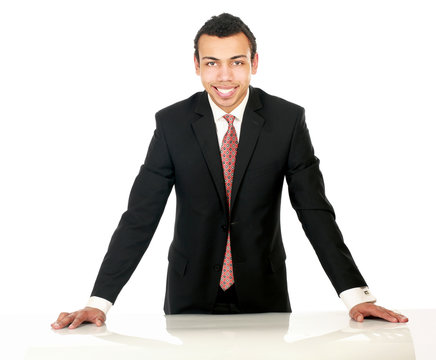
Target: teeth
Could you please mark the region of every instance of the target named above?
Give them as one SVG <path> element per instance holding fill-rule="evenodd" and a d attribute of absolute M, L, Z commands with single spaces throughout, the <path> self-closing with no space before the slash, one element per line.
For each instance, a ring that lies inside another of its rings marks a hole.
<path fill-rule="evenodd" d="M 217 88 L 219 92 L 224 93 L 222 94 L 226 94 L 234 90 L 232 89 L 234 88 L 228 89 L 223 89 Z"/>

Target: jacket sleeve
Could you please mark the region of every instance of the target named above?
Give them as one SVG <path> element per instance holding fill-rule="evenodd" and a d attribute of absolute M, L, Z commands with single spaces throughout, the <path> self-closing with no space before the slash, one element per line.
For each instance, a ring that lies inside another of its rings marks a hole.
<path fill-rule="evenodd" d="M 296 212 L 304 230 L 316 253 L 324 270 L 332 283 L 338 295 L 343 291 L 352 288 L 367 285 L 359 271 L 344 241 L 339 228 L 335 220 L 335 214 L 332 206 L 325 195 L 324 182 L 319 166 L 320 160 L 315 156 L 306 123 L 304 109 L 301 108 L 301 112 L 295 125 L 292 137 L 286 176 L 291 203 Z"/>
<path fill-rule="evenodd" d="M 160 220 L 170 193 L 174 183 L 174 169 L 166 142 L 163 127 L 156 114 L 156 129 L 150 143 L 146 158 L 135 180 L 130 193 L 127 210 L 122 215 L 120 221 L 112 237 L 107 251 L 98 274 L 91 296 L 98 296 L 114 303 L 119 293 L 131 276 L 149 245 Z"/>

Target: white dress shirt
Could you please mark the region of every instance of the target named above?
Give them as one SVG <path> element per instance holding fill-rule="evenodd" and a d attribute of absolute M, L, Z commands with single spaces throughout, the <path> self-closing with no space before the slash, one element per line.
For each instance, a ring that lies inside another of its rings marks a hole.
<path fill-rule="evenodd" d="M 360 303 L 369 302 L 375 302 L 376 298 L 370 293 L 369 288 L 365 286 L 366 287 L 358 287 L 349 289 L 344 291 L 339 295 L 345 305 L 350 310 L 354 306 Z M 222 117 L 227 113 L 215 104 L 209 95 L 208 96 L 209 101 L 212 111 L 214 120 L 216 125 L 217 134 L 217 138 L 220 148 L 228 127 L 228 122 Z M 249 90 L 242 101 L 230 114 L 236 117 L 233 123 L 235 128 L 238 140 L 239 141 L 243 116 L 249 96 Z M 100 309 L 106 314 L 110 310 L 112 303 L 105 299 L 95 296 L 91 296 L 86 306 Z"/>

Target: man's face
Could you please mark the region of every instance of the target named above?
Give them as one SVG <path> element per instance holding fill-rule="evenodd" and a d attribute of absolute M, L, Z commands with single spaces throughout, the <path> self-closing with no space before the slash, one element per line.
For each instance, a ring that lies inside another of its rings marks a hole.
<path fill-rule="evenodd" d="M 247 92 L 251 78 L 251 74 L 257 73 L 258 59 L 257 52 L 252 62 L 251 59 L 250 46 L 248 38 L 242 32 L 231 36 L 222 38 L 203 34 L 198 40 L 199 61 L 194 57 L 195 66 L 197 75 L 200 75 L 202 83 L 205 89 L 211 97 L 215 104 L 228 113 L 237 107 L 242 101 Z"/>

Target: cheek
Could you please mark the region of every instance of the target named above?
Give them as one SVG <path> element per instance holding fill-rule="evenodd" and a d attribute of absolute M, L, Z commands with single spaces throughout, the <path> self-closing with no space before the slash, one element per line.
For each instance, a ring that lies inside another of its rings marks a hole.
<path fill-rule="evenodd" d="M 247 68 L 243 68 L 236 70 L 234 73 L 234 77 L 238 79 L 238 81 L 242 83 L 249 82 L 251 78 L 251 69 Z"/>
<path fill-rule="evenodd" d="M 202 70 L 200 76 L 201 74 L 201 79 L 203 83 L 208 83 L 214 80 L 214 72 L 210 70 L 212 69 L 208 69 L 206 70 Z"/>

